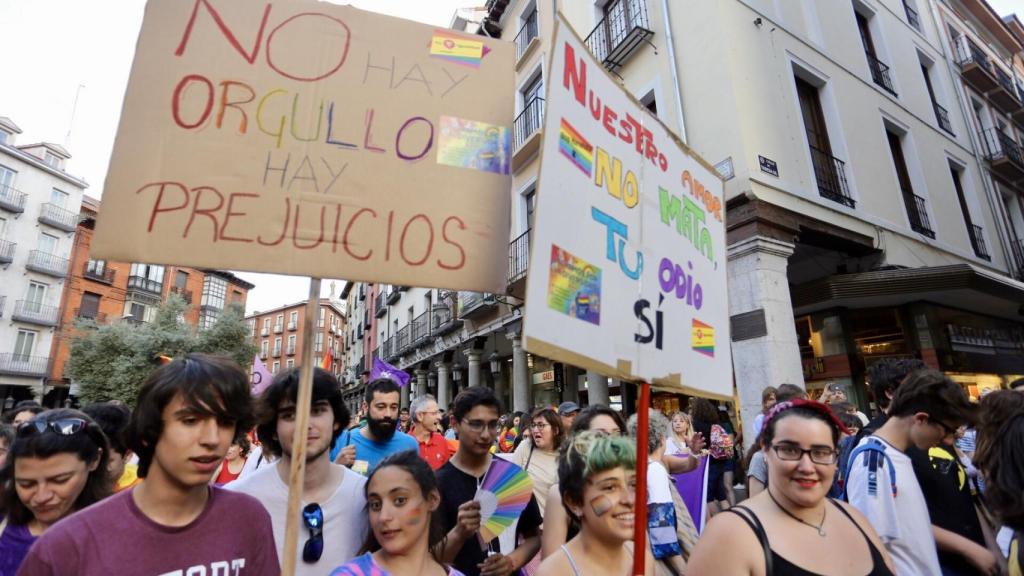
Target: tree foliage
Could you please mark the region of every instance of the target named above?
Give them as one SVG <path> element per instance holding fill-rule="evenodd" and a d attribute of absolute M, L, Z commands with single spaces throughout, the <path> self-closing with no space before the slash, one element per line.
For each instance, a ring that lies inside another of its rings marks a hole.
<path fill-rule="evenodd" d="M 193 352 L 228 355 L 247 370 L 258 348 L 251 340 L 244 319 L 244 309 L 237 303 L 230 304 L 208 330 L 197 330 L 182 319 L 189 306 L 181 297 L 172 294 L 160 307 L 152 322 L 141 324 L 122 322 L 100 326 L 90 321 L 78 323 L 72 342 L 66 370 L 73 380 L 80 385 L 80 397 L 85 402 L 119 400 L 133 407 L 139 388 L 148 375 L 159 365 L 158 356 L 178 357 Z"/>

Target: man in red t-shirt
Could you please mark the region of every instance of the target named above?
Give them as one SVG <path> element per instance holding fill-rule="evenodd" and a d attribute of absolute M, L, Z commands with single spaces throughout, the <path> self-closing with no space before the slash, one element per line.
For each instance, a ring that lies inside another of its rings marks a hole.
<path fill-rule="evenodd" d="M 410 410 L 414 426 L 411 433 L 418 442 L 420 455 L 435 471 L 444 465 L 455 451 L 441 433 L 437 433 L 437 424 L 440 418 L 440 412 L 435 398 L 428 394 L 419 396 L 412 402 Z"/>

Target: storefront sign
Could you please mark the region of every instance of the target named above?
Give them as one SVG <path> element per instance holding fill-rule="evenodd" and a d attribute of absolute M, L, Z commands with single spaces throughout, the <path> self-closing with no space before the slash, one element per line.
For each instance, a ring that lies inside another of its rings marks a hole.
<path fill-rule="evenodd" d="M 549 383 L 555 382 L 555 370 L 548 370 L 542 372 L 534 373 L 532 376 L 532 381 L 534 385 Z"/>
<path fill-rule="evenodd" d="M 715 169 L 686 148 L 671 132 L 614 81 L 562 19 L 556 25 L 551 53 L 537 206 L 523 327 L 528 351 L 629 381 L 646 381 L 666 388 L 728 398 L 732 388 L 726 268 L 723 183 Z"/>
<path fill-rule="evenodd" d="M 93 255 L 105 259 L 316 276 L 501 293 L 505 291 L 509 229 L 509 172 L 514 91 L 513 44 L 312 0 L 274 0 L 267 2 L 150 0 L 147 4 L 92 247 Z"/>

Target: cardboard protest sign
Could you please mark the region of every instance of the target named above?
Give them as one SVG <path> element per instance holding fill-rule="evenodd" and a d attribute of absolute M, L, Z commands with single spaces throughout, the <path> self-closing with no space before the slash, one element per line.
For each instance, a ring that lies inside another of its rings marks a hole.
<path fill-rule="evenodd" d="M 148 1 L 92 247 L 94 256 L 110 259 L 303 275 L 496 292 L 505 291 L 508 246 L 511 127 L 514 109 L 512 44 L 312 0 L 231 1 L 227 0 L 152 0 Z"/>
<path fill-rule="evenodd" d="M 687 149 L 674 135 L 608 75 L 566 23 L 560 19 L 552 43 L 535 223 L 527 284 L 524 334 L 530 351 L 626 380 L 650 382 L 656 386 L 729 398 L 732 387 L 726 271 L 723 183 L 710 166 Z"/>

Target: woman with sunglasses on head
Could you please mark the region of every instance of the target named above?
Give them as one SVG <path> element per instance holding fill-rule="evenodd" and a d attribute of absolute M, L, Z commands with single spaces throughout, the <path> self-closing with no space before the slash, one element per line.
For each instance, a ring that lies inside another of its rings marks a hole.
<path fill-rule="evenodd" d="M 528 422 L 528 437 L 515 450 L 510 460 L 528 473 L 533 483 L 533 491 L 542 512 L 544 511 L 547 497 L 550 487 L 557 483 L 557 462 L 558 450 L 565 437 L 562 421 L 559 415 L 552 408 L 540 408 L 534 411 Z"/>
<path fill-rule="evenodd" d="M 544 514 L 545 528 L 542 534 L 542 544 L 541 557 L 545 558 L 558 551 L 560 546 L 570 540 L 578 534 L 579 526 L 568 514 L 562 502 L 559 486 L 557 482 L 549 488 L 545 504 Z M 625 436 L 627 432 L 627 423 L 619 413 L 606 406 L 597 404 L 588 406 L 577 415 L 570 432 L 569 439 L 584 431 L 600 432 L 610 436 Z"/>
<path fill-rule="evenodd" d="M 612 576 L 631 575 L 634 551 L 632 539 L 635 519 L 636 455 L 632 440 L 595 431 L 587 431 L 575 435 L 563 446 L 559 461 L 559 490 L 565 509 L 581 524 L 579 533 L 544 559 L 536 576 Z M 653 559 L 648 549 L 644 546 L 646 556 L 645 575 L 654 574 Z"/>
<path fill-rule="evenodd" d="M 826 405 L 812 401 L 798 399 L 779 403 L 771 409 L 765 419 L 762 438 L 769 477 L 768 487 L 759 494 L 713 518 L 702 535 L 688 563 L 689 574 L 727 574 L 815 576 L 819 574 L 861 576 L 884 576 L 895 574 L 891 559 L 874 530 L 863 515 L 850 505 L 827 498 L 837 466 L 837 444 L 843 427 Z"/>
<path fill-rule="evenodd" d="M 381 576 L 413 574 L 427 576 L 462 576 L 461 572 L 451 568 L 446 569 L 432 551 L 436 551 L 445 534 L 437 510 L 440 503 L 440 495 L 435 474 L 428 464 L 414 450 L 394 454 L 382 460 L 370 475 L 365 485 L 370 530 L 361 555 L 334 570 L 333 576 Z"/>
<path fill-rule="evenodd" d="M 107 474 L 108 451 L 106 438 L 100 428 L 85 414 L 74 409 L 46 410 L 18 427 L 5 465 L 0 472 L 0 508 L 4 511 L 0 526 L 0 576 L 13 576 L 37 538 L 59 520 L 110 495 L 111 486 Z"/>

